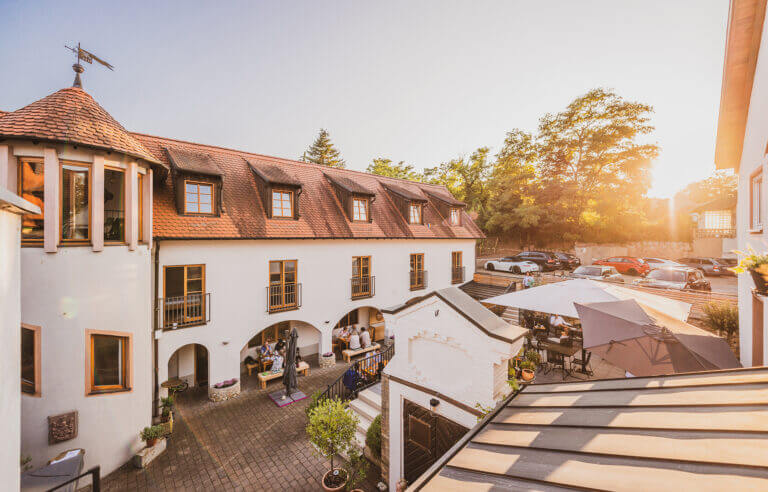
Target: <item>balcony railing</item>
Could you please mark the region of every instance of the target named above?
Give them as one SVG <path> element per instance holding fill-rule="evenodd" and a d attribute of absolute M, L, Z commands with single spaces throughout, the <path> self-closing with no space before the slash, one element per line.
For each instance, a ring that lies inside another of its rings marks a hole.
<path fill-rule="evenodd" d="M 410 290 L 419 290 L 427 288 L 427 271 L 421 270 L 411 270 L 410 273 Z"/>
<path fill-rule="evenodd" d="M 335 381 L 326 387 L 328 388 L 318 397 L 318 400 L 335 398 L 346 401 L 356 398 L 359 392 L 380 382 L 382 370 L 388 363 L 394 355 L 395 351 L 395 345 L 393 344 L 378 353 L 353 362 L 345 372 Z"/>
<path fill-rule="evenodd" d="M 267 312 L 274 313 L 298 309 L 301 305 L 302 283 L 292 283 L 290 284 L 275 284 L 267 287 Z"/>
<path fill-rule="evenodd" d="M 694 232 L 696 238 L 731 238 L 736 237 L 736 229 L 695 229 Z"/>
<path fill-rule="evenodd" d="M 375 292 L 375 276 L 366 276 L 362 277 L 351 277 L 351 298 L 356 299 L 369 298 L 374 296 Z"/>
<path fill-rule="evenodd" d="M 452 284 L 461 283 L 465 282 L 464 281 L 465 275 L 465 267 L 461 266 L 462 267 L 456 267 L 452 268 Z"/>
<path fill-rule="evenodd" d="M 166 330 L 198 325 L 205 324 L 210 322 L 210 293 L 201 293 L 197 294 L 190 294 L 186 296 L 178 296 L 162 298 L 158 299 L 158 310 L 159 324 L 161 329 Z"/>

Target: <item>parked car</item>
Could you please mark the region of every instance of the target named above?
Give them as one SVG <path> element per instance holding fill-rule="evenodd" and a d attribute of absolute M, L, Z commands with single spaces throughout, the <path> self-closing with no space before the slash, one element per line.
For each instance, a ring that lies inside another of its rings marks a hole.
<path fill-rule="evenodd" d="M 678 262 L 667 259 L 662 258 L 650 257 L 644 257 L 643 259 L 649 266 L 653 270 L 661 268 L 680 267 L 685 267 L 686 265 Z"/>
<path fill-rule="evenodd" d="M 514 256 L 515 261 L 531 261 L 537 264 L 541 269 L 541 271 L 549 271 L 562 269 L 563 265 L 559 258 L 555 254 L 550 252 L 530 251 L 524 251 Z"/>
<path fill-rule="evenodd" d="M 651 267 L 640 258 L 624 256 L 620 256 L 618 257 L 612 257 L 603 259 L 593 262 L 594 265 L 611 266 L 615 267 L 620 273 L 632 275 L 645 275 L 651 271 Z"/>
<path fill-rule="evenodd" d="M 513 273 L 523 273 L 540 271 L 540 267 L 535 262 L 529 261 L 521 261 L 513 257 L 504 257 L 498 260 L 490 260 L 485 263 L 485 269 L 491 271 L 499 270 L 500 271 L 507 271 Z"/>
<path fill-rule="evenodd" d="M 622 275 L 613 267 L 607 266 L 591 265 L 589 266 L 579 266 L 572 272 L 570 276 L 576 278 L 583 278 L 597 280 L 603 280 L 617 282 L 624 282 Z"/>
<path fill-rule="evenodd" d="M 676 260 L 679 262 L 689 267 L 698 269 L 708 276 L 717 276 L 730 274 L 727 270 L 728 267 L 719 263 L 716 258 L 704 257 L 687 257 Z"/>
<path fill-rule="evenodd" d="M 581 262 L 579 258 L 572 254 L 568 253 L 558 252 L 554 252 L 555 256 L 560 260 L 562 265 L 563 265 L 563 269 L 572 270 L 580 266 Z"/>
<path fill-rule="evenodd" d="M 717 262 L 726 268 L 723 274 L 726 275 L 737 276 L 734 272 L 727 269 L 735 267 L 738 265 L 738 260 L 734 258 L 717 258 Z"/>
<path fill-rule="evenodd" d="M 711 286 L 709 281 L 705 279 L 701 271 L 695 268 L 686 267 L 678 268 L 657 269 L 652 271 L 644 278 L 635 280 L 632 284 L 641 286 L 682 290 L 690 289 L 695 290 L 711 291 Z"/>

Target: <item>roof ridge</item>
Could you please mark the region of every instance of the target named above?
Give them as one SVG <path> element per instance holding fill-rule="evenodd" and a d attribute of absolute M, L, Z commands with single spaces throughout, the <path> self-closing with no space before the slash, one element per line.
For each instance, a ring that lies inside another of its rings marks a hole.
<path fill-rule="evenodd" d="M 155 139 L 199 146 L 239 154 L 246 154 L 257 157 L 265 158 L 270 160 L 283 161 L 293 164 L 335 171 L 352 173 L 375 177 L 402 183 L 410 183 L 419 186 L 425 186 L 433 188 L 443 189 L 451 193 L 444 185 L 432 183 L 428 183 L 401 178 L 380 175 L 354 169 L 338 168 L 282 157 L 275 156 L 242 150 L 211 144 L 202 143 L 175 138 L 158 136 L 140 132 L 128 131 L 128 133 L 135 136 L 146 137 Z"/>

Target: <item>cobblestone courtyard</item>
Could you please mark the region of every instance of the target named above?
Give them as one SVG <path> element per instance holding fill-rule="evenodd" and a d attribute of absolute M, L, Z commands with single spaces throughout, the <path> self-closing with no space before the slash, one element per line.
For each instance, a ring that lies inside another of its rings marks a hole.
<path fill-rule="evenodd" d="M 305 411 L 310 398 L 279 409 L 268 397 L 268 392 L 280 389 L 280 383 L 274 380 L 266 390 L 260 390 L 255 375 L 243 377 L 243 391 L 238 398 L 217 404 L 208 401 L 204 390 L 191 389 L 178 397 L 174 430 L 165 452 L 143 470 L 135 469 L 130 462 L 103 479 L 103 490 L 284 490 L 311 491 L 322 490 L 320 480 L 329 466 L 327 461 L 314 453 L 305 433 L 306 420 Z M 299 388 L 309 395 L 317 389 L 323 388 L 342 374 L 347 365 L 341 364 L 322 370 L 313 364 L 310 377 L 299 377 Z M 378 478 L 378 469 L 369 471 L 367 481 L 360 486 L 367 492 L 373 492 Z"/>

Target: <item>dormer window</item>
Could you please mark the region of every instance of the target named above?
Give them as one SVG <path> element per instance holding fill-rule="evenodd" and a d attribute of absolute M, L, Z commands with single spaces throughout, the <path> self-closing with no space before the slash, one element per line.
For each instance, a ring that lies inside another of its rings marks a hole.
<path fill-rule="evenodd" d="M 353 199 L 353 220 L 357 222 L 367 222 L 369 214 L 368 212 L 369 208 L 369 200 L 366 198 L 361 198 L 357 197 Z"/>
<path fill-rule="evenodd" d="M 272 190 L 272 216 L 278 218 L 293 218 L 293 191 Z"/>
<path fill-rule="evenodd" d="M 213 209 L 214 188 L 212 183 L 185 181 L 185 213 L 210 215 L 214 214 Z"/>
<path fill-rule="evenodd" d="M 460 224 L 460 210 L 457 208 L 452 208 L 450 211 L 450 224 L 453 226 L 459 226 Z"/>
<path fill-rule="evenodd" d="M 422 224 L 422 203 L 410 203 L 409 224 Z"/>

